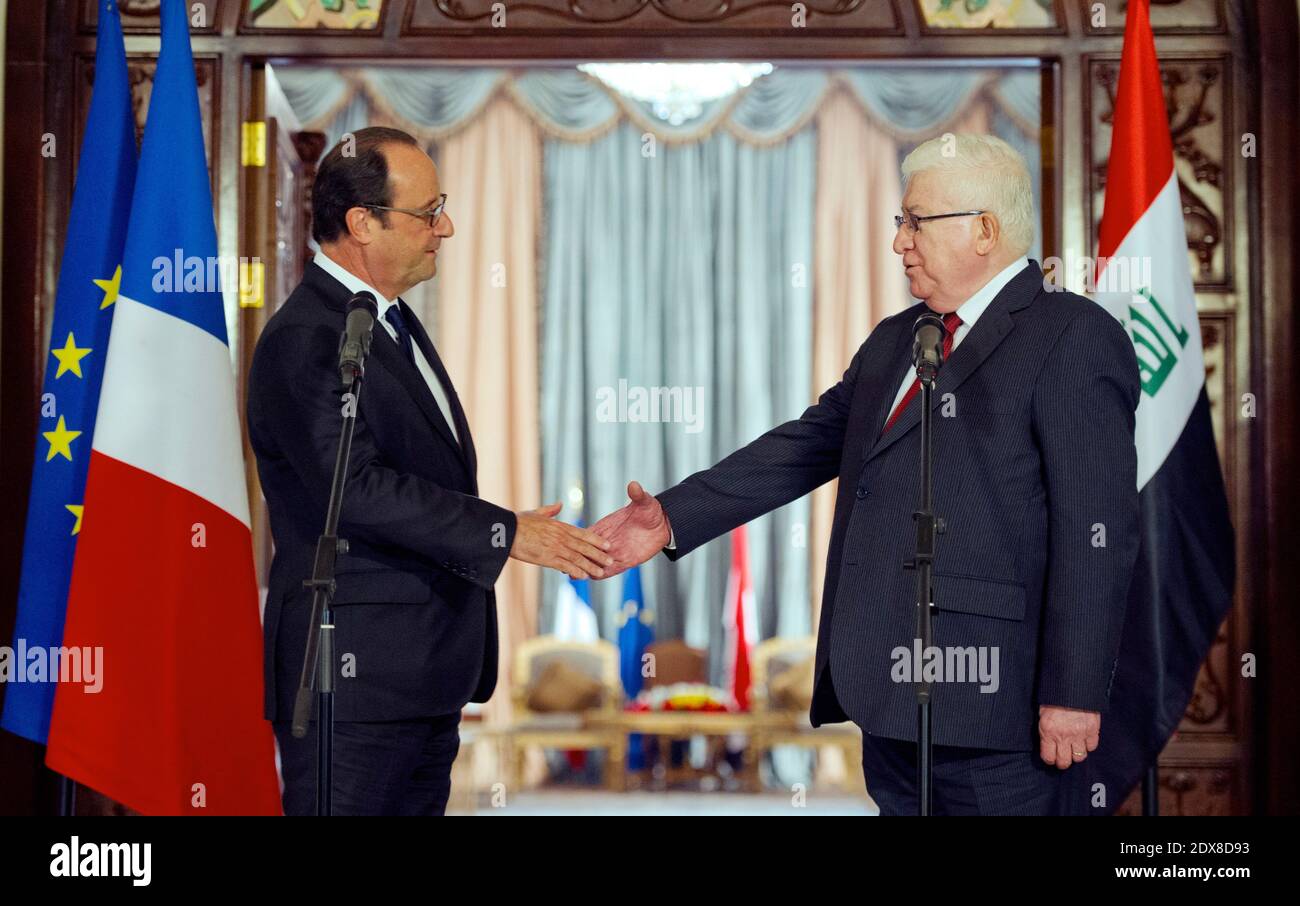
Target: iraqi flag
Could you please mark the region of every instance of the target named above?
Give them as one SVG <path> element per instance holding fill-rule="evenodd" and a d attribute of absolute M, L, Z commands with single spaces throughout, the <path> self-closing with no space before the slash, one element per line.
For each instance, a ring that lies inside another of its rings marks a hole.
<path fill-rule="evenodd" d="M 135 189 L 89 467 L 81 532 L 70 585 L 64 645 L 103 647 L 103 682 L 97 695 L 61 684 L 56 694 L 45 762 L 53 769 L 145 814 L 279 814 L 280 807 L 271 728 L 262 718 L 261 635 L 233 372 L 220 284 L 212 204 L 184 0 L 163 0 L 161 45 Z"/>
<path fill-rule="evenodd" d="M 65 666 L 47 654 L 62 645 L 68 591 L 82 519 L 85 483 L 137 167 L 135 126 L 118 5 L 109 3 L 100 12 L 92 98 L 83 139 L 55 301 L 24 539 L 12 660 L 0 653 L 0 688 L 5 702 L 0 727 L 42 745 L 47 739 L 56 686 Z M 68 674 L 92 687 L 99 681 L 92 648 L 67 664 Z"/>
<path fill-rule="evenodd" d="M 732 555 L 728 578 L 724 614 L 727 686 L 740 710 L 748 710 L 751 683 L 750 670 L 750 656 L 757 628 L 755 602 L 748 565 L 747 534 L 743 524 L 731 533 Z"/>
<path fill-rule="evenodd" d="M 1136 429 L 1142 536 L 1108 711 L 1103 720 L 1100 747 L 1088 758 L 1099 782 L 1104 783 L 1109 811 L 1121 804 L 1166 745 L 1186 710 L 1199 671 L 1231 603 L 1234 580 L 1234 539 L 1204 384 L 1204 360 L 1170 133 L 1146 0 L 1133 0 L 1128 7 L 1099 247 L 1096 300 L 1122 321 L 1135 346 L 1142 386 Z"/>

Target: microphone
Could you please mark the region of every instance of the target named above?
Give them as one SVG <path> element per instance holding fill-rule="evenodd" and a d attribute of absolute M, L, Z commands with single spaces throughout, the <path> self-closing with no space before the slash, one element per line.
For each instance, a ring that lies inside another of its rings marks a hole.
<path fill-rule="evenodd" d="M 919 379 L 927 383 L 934 379 L 943 363 L 943 341 L 947 332 L 941 317 L 932 311 L 925 311 L 914 323 L 914 339 L 912 359 Z"/>
<path fill-rule="evenodd" d="M 347 304 L 347 316 L 344 330 L 340 339 L 339 360 L 339 372 L 345 386 L 351 386 L 356 378 L 363 376 L 365 360 L 369 353 L 372 340 L 374 323 L 378 315 L 377 301 L 370 291 L 361 291 L 353 296 Z"/>

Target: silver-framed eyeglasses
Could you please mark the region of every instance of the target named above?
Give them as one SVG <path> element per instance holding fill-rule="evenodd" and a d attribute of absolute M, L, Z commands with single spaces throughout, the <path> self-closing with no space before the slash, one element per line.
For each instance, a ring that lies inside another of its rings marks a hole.
<path fill-rule="evenodd" d="M 433 207 L 427 210 L 417 210 L 385 206 L 374 204 L 362 205 L 368 209 L 402 213 L 421 218 L 426 220 L 428 227 L 432 229 L 437 223 L 443 213 L 447 199 L 447 193 L 442 193 Z"/>
<path fill-rule="evenodd" d="M 931 215 L 919 216 L 909 211 L 901 215 L 895 215 L 893 219 L 897 229 L 907 225 L 910 232 L 915 233 L 920 231 L 922 222 L 955 217 L 979 215 L 986 213 L 983 209 L 963 211 Z"/>

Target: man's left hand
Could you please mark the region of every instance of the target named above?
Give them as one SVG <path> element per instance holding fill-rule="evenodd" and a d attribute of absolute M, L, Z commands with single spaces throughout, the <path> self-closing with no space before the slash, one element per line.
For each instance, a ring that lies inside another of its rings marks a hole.
<path fill-rule="evenodd" d="M 1065 770 L 1075 763 L 1083 761 L 1099 744 L 1101 713 L 1049 705 L 1041 705 L 1039 712 L 1040 755 L 1044 762 Z"/>
<path fill-rule="evenodd" d="M 606 549 L 615 562 L 604 571 L 603 578 L 613 577 L 630 568 L 645 562 L 665 547 L 671 540 L 671 527 L 667 516 L 656 498 L 644 490 L 638 482 L 633 481 L 628 484 L 627 490 L 630 502 L 622 508 L 604 517 L 591 527 L 591 531 L 610 542 L 611 546 Z"/>

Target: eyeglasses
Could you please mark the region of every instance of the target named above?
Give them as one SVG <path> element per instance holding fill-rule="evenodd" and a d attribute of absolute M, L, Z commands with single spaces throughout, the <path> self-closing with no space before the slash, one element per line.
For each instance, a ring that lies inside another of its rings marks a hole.
<path fill-rule="evenodd" d="M 912 233 L 919 232 L 921 223 L 928 221 L 963 216 L 979 215 L 987 212 L 983 210 L 964 211 L 922 216 L 918 216 L 909 211 L 901 215 L 895 215 L 893 219 L 897 230 L 906 224 Z"/>
<path fill-rule="evenodd" d="M 373 204 L 366 204 L 362 206 L 370 209 L 402 213 L 428 220 L 427 225 L 431 229 L 436 225 L 443 213 L 447 199 L 447 193 L 442 193 L 433 207 L 427 210 L 416 210 L 384 206 Z"/>

